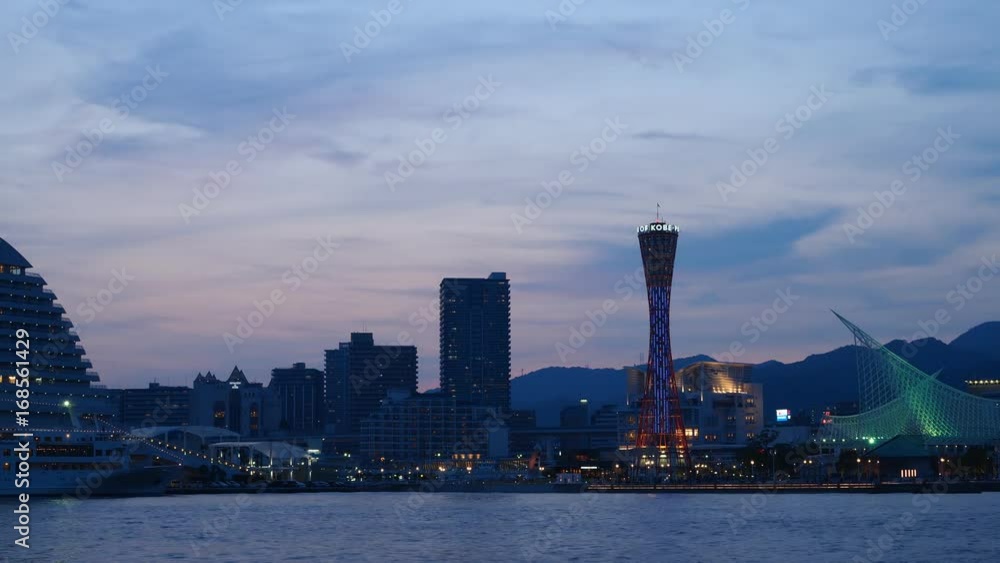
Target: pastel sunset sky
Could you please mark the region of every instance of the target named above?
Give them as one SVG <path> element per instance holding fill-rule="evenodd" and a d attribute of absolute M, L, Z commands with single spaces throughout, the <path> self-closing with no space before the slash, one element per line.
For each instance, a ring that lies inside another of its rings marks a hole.
<path fill-rule="evenodd" d="M 997 2 L 705 0 L 654 1 L 559 0 L 339 2 L 305 0 L 222 2 L 74 0 L 46 15 L 37 0 L 0 3 L 0 73 L 7 77 L 0 92 L 0 234 L 31 261 L 67 309 L 104 384 L 141 387 L 150 381 L 189 385 L 196 373 L 241 367 L 252 380 L 267 381 L 271 369 L 300 361 L 322 369 L 323 352 L 365 327 L 386 344 L 405 331 L 419 347 L 422 388 L 437 387 L 438 325 L 432 321 L 442 277 L 483 277 L 502 270 L 512 279 L 513 374 L 553 365 L 616 367 L 638 361 L 648 339 L 645 298 L 615 289 L 640 266 L 635 226 L 654 220 L 658 202 L 667 221 L 681 226 L 672 317 L 675 356 L 723 353 L 736 341 L 746 348 L 739 361 L 792 360 L 850 343 L 831 307 L 884 340 L 911 337 L 942 308 L 949 316 L 936 336 L 947 341 L 980 322 L 1000 319 L 1000 279 L 986 279 L 1000 243 L 1000 128 L 1000 65 L 995 26 L 1000 14 Z M 616 310 L 565 362 L 556 349 L 608 299 Z M 277 290 L 284 301 L 242 343 L 229 347 L 223 338 Z M 772 306 L 780 290 L 798 298 L 756 337 L 745 326 Z M 134 279 L 98 312 L 87 300 L 100 296 L 118 272 Z M 952 292 L 972 281 L 980 289 L 958 299 Z M 321 239 L 337 247 L 312 263 Z M 216 193 L 209 184 L 229 175 L 228 185 Z"/>

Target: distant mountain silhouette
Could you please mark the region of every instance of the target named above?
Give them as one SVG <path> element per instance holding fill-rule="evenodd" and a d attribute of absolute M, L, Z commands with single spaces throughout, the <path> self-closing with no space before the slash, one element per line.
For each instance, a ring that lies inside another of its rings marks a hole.
<path fill-rule="evenodd" d="M 767 362 L 754 367 L 754 380 L 764 384 L 766 417 L 778 408 L 790 408 L 795 411 L 832 405 L 838 402 L 858 401 L 858 384 L 855 346 L 846 346 L 827 353 L 814 355 L 795 363 Z M 950 344 L 931 338 L 914 341 L 895 340 L 885 344 L 888 349 L 928 374 L 940 373 L 937 379 L 964 391 L 966 379 L 1000 377 L 1000 360 L 995 351 L 1000 343 L 997 333 L 983 327 L 1000 323 L 988 323 L 976 327 L 956 339 Z"/>
<path fill-rule="evenodd" d="M 795 412 L 833 405 L 839 402 L 854 402 L 858 400 L 857 349 L 852 344 L 825 353 L 812 355 L 800 361 L 786 364 L 774 360 L 755 365 L 752 380 L 764 384 L 765 419 L 770 420 L 777 408 L 788 408 Z M 512 401 L 514 408 L 536 410 L 539 425 L 558 425 L 560 409 L 587 398 L 594 410 L 606 404 L 623 405 L 625 395 L 625 369 L 593 369 L 581 367 L 549 367 L 512 379 Z M 914 341 L 895 340 L 885 344 L 887 348 L 930 375 L 939 372 L 938 380 L 965 391 L 964 381 L 969 379 L 1000 378 L 1000 322 L 989 322 L 974 327 L 948 344 L 933 338 Z M 713 361 L 709 356 L 699 355 L 675 360 L 677 370 L 698 361 Z"/>
<path fill-rule="evenodd" d="M 1000 322 L 988 322 L 977 326 L 958 337 L 951 342 L 949 346 L 959 350 L 965 350 L 976 353 L 984 357 L 996 360 L 1000 360 Z"/>

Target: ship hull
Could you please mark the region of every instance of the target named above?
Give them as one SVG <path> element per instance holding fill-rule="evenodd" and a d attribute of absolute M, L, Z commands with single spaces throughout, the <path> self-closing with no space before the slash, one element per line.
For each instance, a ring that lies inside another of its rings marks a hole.
<path fill-rule="evenodd" d="M 181 475 L 180 467 L 158 466 L 126 469 L 104 474 L 97 470 L 57 471 L 32 470 L 30 484 L 27 488 L 16 488 L 14 482 L 5 480 L 0 483 L 0 497 L 14 497 L 25 492 L 33 497 L 69 497 L 83 499 L 98 497 L 116 497 L 159 496 L 164 494 L 170 482 Z"/>

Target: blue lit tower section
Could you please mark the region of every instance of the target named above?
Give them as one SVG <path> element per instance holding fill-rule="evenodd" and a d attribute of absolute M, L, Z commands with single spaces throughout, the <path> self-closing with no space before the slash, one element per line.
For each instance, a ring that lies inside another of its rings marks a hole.
<path fill-rule="evenodd" d="M 670 334 L 670 299 L 679 229 L 674 225 L 658 221 L 638 227 L 638 235 L 643 263 L 648 296 L 650 331 L 647 372 L 644 395 L 639 404 L 640 413 L 636 447 L 639 465 L 646 467 L 668 468 L 672 471 L 690 467 L 689 450 L 683 422 L 672 357 Z"/>

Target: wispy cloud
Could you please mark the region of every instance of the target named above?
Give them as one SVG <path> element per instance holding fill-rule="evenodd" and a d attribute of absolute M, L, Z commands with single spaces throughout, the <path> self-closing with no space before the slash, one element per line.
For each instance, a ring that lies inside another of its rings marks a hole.
<path fill-rule="evenodd" d="M 265 379 L 271 368 L 300 360 L 321 366 L 323 353 L 365 322 L 380 340 L 392 341 L 414 312 L 434 301 L 441 277 L 507 271 L 513 282 L 514 373 L 558 362 L 552 347 L 585 313 L 616 297 L 614 284 L 639 266 L 634 227 L 653 218 L 657 201 L 670 221 L 681 225 L 673 317 L 677 354 L 711 353 L 740 338 L 740 325 L 773 301 L 774 292 L 791 284 L 803 297 L 742 359 L 790 358 L 846 341 L 826 310 L 834 307 L 884 337 L 906 336 L 1000 241 L 996 190 L 998 131 L 988 112 L 1000 99 L 993 26 L 1000 9 L 993 2 L 929 3 L 886 40 L 877 22 L 892 15 L 892 1 L 844 0 L 820 14 L 805 4 L 757 1 L 681 74 L 671 60 L 721 9 L 690 1 L 668 7 L 644 2 L 586 3 L 553 30 L 538 2 L 471 3 L 454 0 L 409 4 L 348 64 L 340 51 L 385 3 L 245 2 L 220 21 L 210 2 L 190 0 L 136 6 L 105 0 L 70 3 L 23 48 L 0 50 L 0 73 L 9 77 L 0 93 L 0 196 L 5 206 L 0 231 L 44 273 L 64 303 L 78 303 L 104 286 L 111 269 L 126 267 L 137 279 L 98 319 L 80 329 L 89 355 L 108 383 L 141 385 L 148 376 L 178 381 L 237 362 L 255 379 Z M 310 251 L 318 235 L 342 241 L 336 258 L 310 278 L 233 358 L 218 336 Z M 864 234 L 864 245 L 850 245 L 841 230 L 900 175 L 902 164 L 947 125 L 965 135 Z M 836 96 L 774 154 L 727 205 L 720 202 L 715 184 L 802 104 L 813 85 L 825 85 Z M 646 346 L 644 301 L 625 301 L 606 327 L 575 354 L 573 361 L 613 367 L 632 361 Z M 131 91 L 151 64 L 171 73 L 104 140 L 93 156 L 60 183 L 49 166 L 101 119 L 115 116 L 114 100 Z M 491 73 L 504 86 L 458 127 L 394 193 L 385 188 L 384 171 L 414 150 Z M 178 218 L 177 204 L 190 201 L 232 159 L 243 169 L 191 225 Z M 566 169 L 574 174 L 555 203 L 518 236 L 509 221 Z M 1000 316 L 1000 293 L 990 288 L 947 326 L 952 332 Z M 240 145 L 259 137 L 274 108 L 286 108 L 298 117 L 250 161 Z M 631 128 L 597 159 L 585 158 L 597 125 L 616 115 Z M 437 386 L 437 332 L 419 333 L 422 387 Z M 38 5 L 28 0 L 0 4 L 0 19 L 12 33 Z"/>

